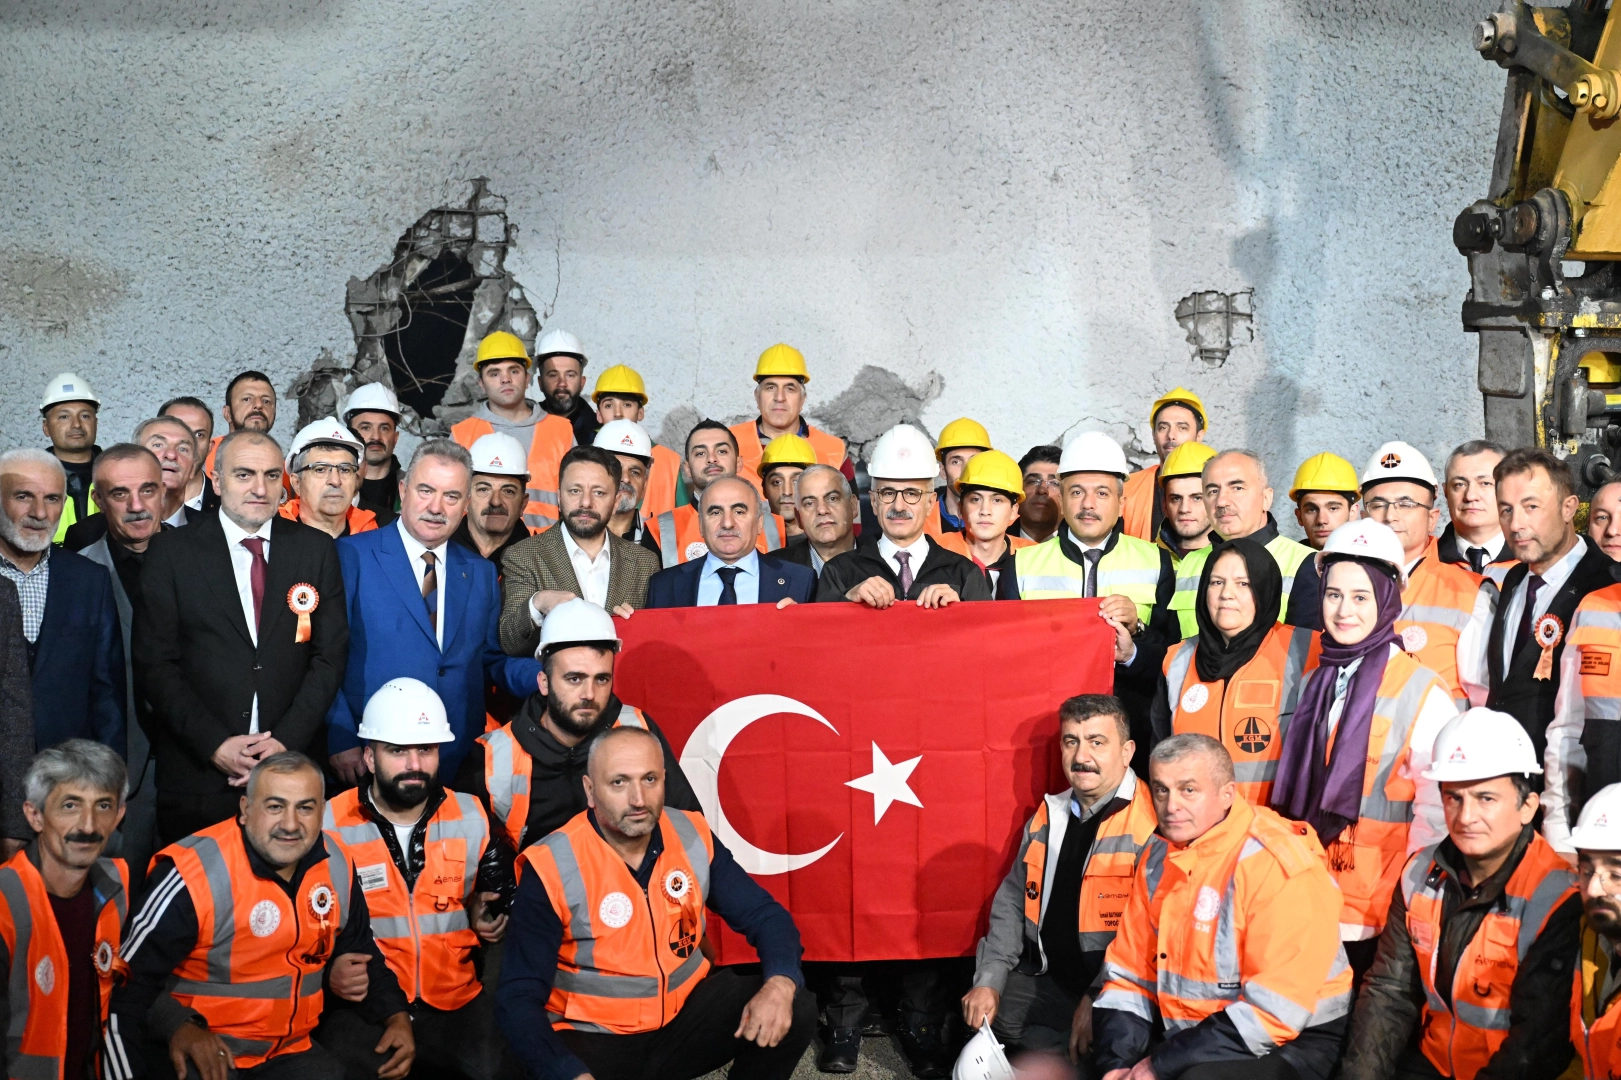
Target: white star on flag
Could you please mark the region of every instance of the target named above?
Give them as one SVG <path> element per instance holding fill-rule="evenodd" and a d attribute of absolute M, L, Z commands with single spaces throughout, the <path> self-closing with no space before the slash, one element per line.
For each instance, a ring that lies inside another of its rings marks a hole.
<path fill-rule="evenodd" d="M 872 772 L 862 777 L 845 782 L 847 786 L 870 793 L 874 798 L 874 823 L 878 824 L 893 802 L 903 802 L 922 809 L 923 805 L 908 784 L 908 778 L 921 760 L 921 755 L 898 763 L 891 763 L 874 741 L 872 745 Z"/>

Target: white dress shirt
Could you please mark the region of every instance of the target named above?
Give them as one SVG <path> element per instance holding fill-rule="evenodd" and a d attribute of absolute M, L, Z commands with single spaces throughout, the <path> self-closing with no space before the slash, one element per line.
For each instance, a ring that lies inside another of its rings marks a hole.
<path fill-rule="evenodd" d="M 915 581 L 928 555 L 929 549 L 927 534 L 922 534 L 909 546 L 903 548 L 896 544 L 886 535 L 881 536 L 877 543 L 878 552 L 895 575 L 900 577 L 900 561 L 895 557 L 897 552 L 904 551 L 910 555 L 909 570 Z"/>
<path fill-rule="evenodd" d="M 426 564 L 421 556 L 430 551 L 434 554 L 437 583 L 436 595 L 437 609 L 435 620 L 436 642 L 442 651 L 443 646 L 448 578 L 446 570 L 446 551 L 448 540 L 433 548 L 427 548 L 406 529 L 403 516 L 396 523 L 405 548 L 408 560 L 412 568 L 419 593 L 426 573 Z"/>
<path fill-rule="evenodd" d="M 602 548 L 594 558 L 584 551 L 576 542 L 565 526 L 561 526 L 563 530 L 563 539 L 583 598 L 606 609 L 611 567 L 611 546 L 604 532 Z"/>
<path fill-rule="evenodd" d="M 219 521 L 225 535 L 236 585 L 250 639 L 257 649 L 258 626 L 255 618 L 251 576 L 254 554 L 240 542 L 246 538 L 257 537 L 264 541 L 262 551 L 267 567 L 271 557 L 271 529 L 274 518 L 267 521 L 255 532 L 250 533 L 242 529 L 226 513 L 220 512 Z M 258 697 L 255 692 L 250 713 L 250 733 L 259 733 Z M 262 597 L 261 605 L 273 603 L 273 598 L 267 594 Z"/>
<path fill-rule="evenodd" d="M 1545 614 L 1552 601 L 1586 553 L 1586 539 L 1578 534 L 1574 547 L 1541 576 L 1544 582 L 1537 595 L 1532 614 L 1533 621 Z M 1502 598 L 1500 602 L 1505 605 L 1502 663 L 1505 673 L 1511 663 L 1517 633 L 1531 574 L 1529 572 L 1511 594 Z"/>
<path fill-rule="evenodd" d="M 758 552 L 751 550 L 744 558 L 731 565 L 741 571 L 733 580 L 738 605 L 758 603 L 760 581 Z M 697 607 L 718 605 L 724 585 L 717 572 L 728 565 L 709 552 L 700 576 L 697 598 Z"/>

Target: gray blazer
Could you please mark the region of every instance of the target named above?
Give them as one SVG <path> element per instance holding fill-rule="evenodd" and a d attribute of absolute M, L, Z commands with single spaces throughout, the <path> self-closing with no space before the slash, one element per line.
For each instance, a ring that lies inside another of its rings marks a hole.
<path fill-rule="evenodd" d="M 528 609 L 529 600 L 537 590 L 556 590 L 582 594 L 563 540 L 564 525 L 559 524 L 506 549 L 502 563 L 503 604 L 499 628 L 500 643 L 507 655 L 532 657 L 539 644 L 539 628 L 534 625 Z M 627 541 L 610 532 L 606 533 L 611 557 L 606 607 L 610 610 L 626 602 L 636 609 L 646 607 L 649 579 L 660 570 L 660 558 L 638 543 Z"/>

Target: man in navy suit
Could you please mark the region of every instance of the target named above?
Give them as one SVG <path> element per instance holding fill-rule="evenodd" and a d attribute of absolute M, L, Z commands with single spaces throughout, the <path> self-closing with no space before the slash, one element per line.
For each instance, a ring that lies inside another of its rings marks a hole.
<path fill-rule="evenodd" d="M 445 704 L 456 741 L 441 749 L 441 773 L 452 776 L 474 740 L 485 731 L 485 685 L 491 681 L 521 700 L 536 692 L 541 666 L 533 657 L 508 657 L 502 650 L 498 638 L 501 592 L 495 565 L 451 540 L 467 512 L 473 465 L 468 450 L 445 438 L 420 444 L 400 482 L 400 514 L 393 526 L 343 538 L 337 545 L 350 617 L 349 659 L 343 685 L 328 713 L 328 747 L 334 772 L 346 783 L 357 783 L 363 772 L 357 727 L 367 699 L 383 684 L 398 676 L 418 679 L 434 690 Z"/>
<path fill-rule="evenodd" d="M 699 500 L 699 524 L 709 554 L 702 560 L 691 560 L 658 572 L 649 581 L 648 608 L 773 603 L 780 607 L 812 601 L 817 583 L 814 571 L 775 555 L 758 553 L 756 545 L 762 518 L 758 491 L 747 481 L 730 476 L 712 481 Z"/>

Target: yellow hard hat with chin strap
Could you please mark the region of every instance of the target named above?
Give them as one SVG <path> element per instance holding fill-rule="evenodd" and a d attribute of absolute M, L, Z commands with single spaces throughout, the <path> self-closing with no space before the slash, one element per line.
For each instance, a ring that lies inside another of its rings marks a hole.
<path fill-rule="evenodd" d="M 769 377 L 794 377 L 805 383 L 809 382 L 809 375 L 803 355 L 799 350 L 786 344 L 778 343 L 765 350 L 759 357 L 753 377 L 756 382 Z"/>

